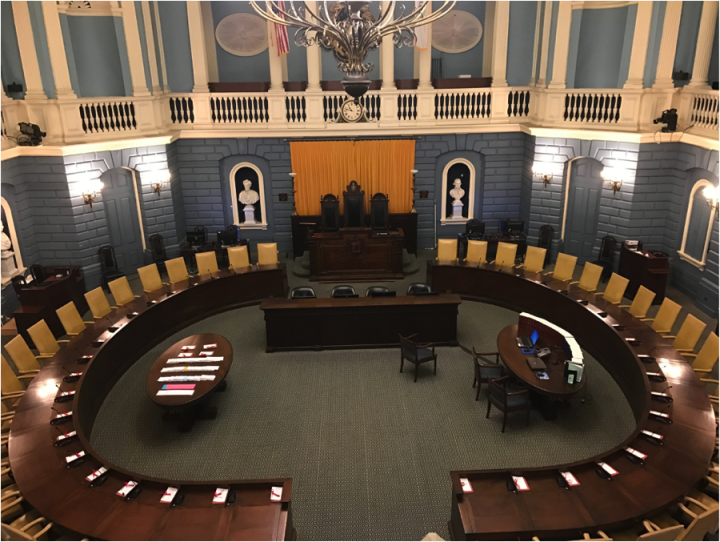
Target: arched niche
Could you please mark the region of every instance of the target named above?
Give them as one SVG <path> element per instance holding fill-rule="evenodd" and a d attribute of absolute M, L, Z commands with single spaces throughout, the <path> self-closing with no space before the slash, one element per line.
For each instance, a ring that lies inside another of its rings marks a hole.
<path fill-rule="evenodd" d="M 232 167 L 229 176 L 230 198 L 232 207 L 233 223 L 241 227 L 241 229 L 259 229 L 266 230 L 268 225 L 265 197 L 265 192 L 264 177 L 262 171 L 254 164 L 250 162 L 240 162 Z M 243 181 L 249 180 L 251 184 L 251 189 L 258 193 L 259 199 L 255 205 L 255 224 L 245 224 L 245 216 L 243 210 L 244 206 L 239 201 L 239 195 L 244 189 Z"/>
<path fill-rule="evenodd" d="M 711 208 L 704 193 L 704 189 L 715 186 L 708 179 L 699 179 L 693 186 L 687 202 L 687 210 L 681 246 L 678 254 L 681 259 L 702 270 L 706 264 L 708 249 L 712 233 L 713 222 L 715 218 L 716 211 Z"/>
<path fill-rule="evenodd" d="M 11 245 L 10 249 L 13 253 L 14 259 L 14 265 L 17 272 L 7 273 L 6 277 L 5 263 L 3 261 L 3 273 L 2 280 L 3 284 L 14 276 L 21 274 L 25 268 L 23 264 L 21 251 L 13 218 L 12 211 L 8 202 L 4 197 L 0 197 L 0 203 L 2 211 L 2 216 L 3 232 L 10 238 Z"/>
<path fill-rule="evenodd" d="M 469 220 L 475 218 L 475 199 L 476 171 L 475 167 L 471 161 L 465 158 L 454 158 L 447 163 L 442 171 L 441 182 L 441 192 L 442 194 L 440 212 L 440 218 L 441 224 L 464 224 Z M 454 198 L 449 194 L 454 187 L 454 180 L 460 179 L 460 186 L 465 192 L 460 201 L 463 201 L 462 219 L 452 219 L 453 209 L 452 205 Z"/>

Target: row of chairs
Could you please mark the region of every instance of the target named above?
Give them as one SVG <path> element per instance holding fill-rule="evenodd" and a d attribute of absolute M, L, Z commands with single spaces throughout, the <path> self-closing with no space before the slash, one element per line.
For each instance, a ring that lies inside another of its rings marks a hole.
<path fill-rule="evenodd" d="M 349 285 L 336 285 L 331 291 L 331 298 L 357 297 L 357 293 L 353 286 Z M 290 299 L 311 299 L 317 297 L 314 288 L 307 286 L 293 288 L 290 294 Z M 422 283 L 413 283 L 408 288 L 407 295 L 418 295 L 431 293 L 431 287 Z M 390 293 L 389 288 L 382 286 L 372 286 L 366 289 L 365 297 L 382 296 Z"/>

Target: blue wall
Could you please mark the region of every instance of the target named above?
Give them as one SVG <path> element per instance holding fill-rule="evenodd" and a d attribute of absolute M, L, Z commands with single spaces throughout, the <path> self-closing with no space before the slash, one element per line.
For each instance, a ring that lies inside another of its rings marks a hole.
<path fill-rule="evenodd" d="M 532 73 L 532 66 L 537 8 L 537 3 L 528 1 L 516 1 L 510 3 L 509 33 L 507 57 L 507 73 L 506 78 L 509 86 L 525 86 L 529 84 Z"/>
<path fill-rule="evenodd" d="M 573 23 L 579 20 L 580 24 L 577 59 L 573 88 L 618 88 L 618 82 L 625 38 L 625 30 L 628 19 L 628 7 L 607 9 L 583 9 L 581 17 L 573 18 Z"/>
<path fill-rule="evenodd" d="M 72 48 L 72 42 L 68 18 L 67 14 L 60 13 L 59 16 L 65 49 L 65 53 L 71 82 L 72 89 L 78 97 L 82 97 L 77 71 L 74 54 Z"/>
<path fill-rule="evenodd" d="M 617 84 L 617 88 L 622 88 L 627 80 L 628 79 L 631 55 L 637 16 L 637 4 L 632 4 L 627 7 L 627 17 L 625 25 L 625 30 L 623 42 L 623 48 L 620 63 Z"/>
<path fill-rule="evenodd" d="M 289 52 L 286 56 L 288 81 L 308 81 L 307 66 L 307 50 L 303 47 L 298 47 L 294 42 L 296 30 L 294 29 L 288 29 Z"/>
<path fill-rule="evenodd" d="M 552 79 L 554 56 L 555 42 L 559 5 L 558 1 L 552 1 L 551 20 L 547 63 L 546 80 L 548 85 Z"/>
<path fill-rule="evenodd" d="M 666 5 L 666 1 L 657 1 L 653 3 L 651 26 L 644 73 L 644 87 L 649 88 L 653 86 L 657 71 L 657 62 L 658 62 Z"/>
<path fill-rule="evenodd" d="M 19 52 L 11 2 L 0 2 L 0 67 L 3 85 L 8 96 L 15 99 L 20 99 L 24 98 L 25 92 L 25 83 L 23 70 Z M 14 82 L 24 85 L 22 93 L 7 93 L 7 85 Z"/>
<path fill-rule="evenodd" d="M 172 92 L 191 92 L 193 87 L 193 75 L 188 23 L 187 7 L 185 2 L 173 1 L 163 1 L 158 3 L 161 22 L 162 35 L 168 80 L 168 85 Z"/>
<path fill-rule="evenodd" d="M 72 52 L 75 62 L 79 87 L 79 97 L 90 97 L 125 96 L 126 92 L 123 76 L 120 53 L 116 36 L 115 17 L 95 16 L 69 16 L 68 21 Z"/>
<path fill-rule="evenodd" d="M 36 49 L 43 88 L 48 98 L 54 99 L 56 97 L 54 79 L 50 62 L 47 38 L 42 11 L 41 2 L 35 1 L 29 1 L 28 4 L 34 41 Z"/>
<path fill-rule="evenodd" d="M 687 84 L 692 76 L 692 71 L 703 3 L 701 2 L 683 2 L 676 52 L 673 69 L 673 72 L 683 71 L 689 74 L 688 79 L 683 81 L 675 81 L 675 87 L 681 87 Z"/>
<path fill-rule="evenodd" d="M 719 61 L 718 57 L 719 51 L 719 46 L 718 41 L 719 37 L 718 22 L 716 21 L 714 37 L 712 53 L 711 57 L 710 66 L 708 74 L 708 80 L 711 85 L 714 82 L 718 82 L 718 69 Z"/>
<path fill-rule="evenodd" d="M 442 74 L 443 78 L 455 78 L 461 75 L 469 75 L 473 77 L 482 77 L 483 51 L 485 40 L 485 13 L 486 3 L 483 1 L 459 1 L 454 9 L 468 12 L 477 17 L 481 24 L 483 29 L 483 35 L 477 45 L 471 49 L 462 53 L 445 53 L 433 48 L 432 51 L 432 58 L 442 58 Z M 436 10 L 443 4 L 437 1 L 433 3 L 433 10 Z M 531 54 L 530 63 L 532 59 L 532 52 Z"/>

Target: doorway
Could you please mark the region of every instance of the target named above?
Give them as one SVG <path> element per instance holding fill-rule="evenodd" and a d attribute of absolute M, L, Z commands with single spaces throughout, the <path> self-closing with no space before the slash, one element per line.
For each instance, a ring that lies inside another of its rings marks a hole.
<path fill-rule="evenodd" d="M 133 273 L 144 264 L 142 235 L 139 218 L 133 175 L 130 170 L 122 168 L 114 168 L 106 172 L 101 176 L 101 180 L 104 184 L 102 195 L 108 228 L 109 244 L 114 248 L 119 270 L 127 274 Z"/>
<path fill-rule="evenodd" d="M 602 179 L 600 174 L 603 168 L 603 163 L 591 158 L 580 158 L 570 163 L 569 186 L 566 192 L 567 202 L 565 214 L 564 241 L 564 252 L 578 257 L 578 264 L 583 264 L 593 258 L 593 248 L 596 242 L 600 203 L 602 192 Z"/>

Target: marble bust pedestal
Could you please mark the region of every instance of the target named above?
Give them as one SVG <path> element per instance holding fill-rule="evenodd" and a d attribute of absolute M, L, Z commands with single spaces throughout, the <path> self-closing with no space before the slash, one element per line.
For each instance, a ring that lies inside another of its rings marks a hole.
<path fill-rule="evenodd" d="M 250 204 L 245 205 L 243 210 L 245 216 L 244 225 L 256 225 L 255 216 L 255 212 L 254 205 Z"/>

